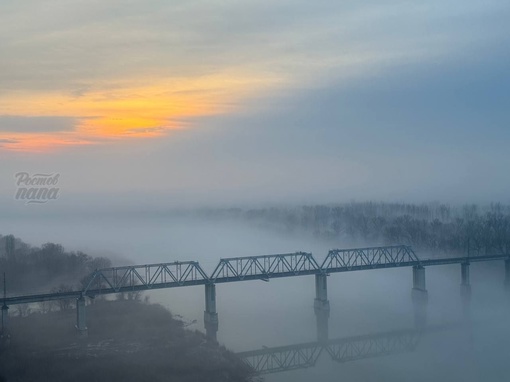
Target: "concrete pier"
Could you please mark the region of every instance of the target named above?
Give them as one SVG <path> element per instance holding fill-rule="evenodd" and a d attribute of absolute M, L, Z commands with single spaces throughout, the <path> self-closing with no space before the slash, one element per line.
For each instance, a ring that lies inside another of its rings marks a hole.
<path fill-rule="evenodd" d="M 5 333 L 8 329 L 8 319 L 9 321 L 8 313 L 9 307 L 6 305 L 4 303 L 1 309 L 1 329 L 2 333 Z"/>
<path fill-rule="evenodd" d="M 218 319 L 218 315 L 216 309 L 216 293 L 214 284 L 205 284 L 205 300 L 204 323 L 207 337 L 215 342 L 217 339 L 217 333 L 219 324 Z"/>
<path fill-rule="evenodd" d="M 82 296 L 81 297 L 77 299 L 76 304 L 77 315 L 76 328 L 80 336 L 87 336 L 88 332 L 88 329 L 86 325 L 86 309 L 85 298 L 86 297 Z"/>
<path fill-rule="evenodd" d="M 414 308 L 415 320 L 415 325 L 419 328 L 426 327 L 427 315 L 428 293 L 426 289 L 425 272 L 425 268 L 421 266 L 413 266 L 413 278 L 412 299 Z"/>
<path fill-rule="evenodd" d="M 470 274 L 470 267 L 469 269 L 470 264 L 468 263 L 462 263 L 461 266 L 461 296 L 463 300 L 464 301 L 469 302 L 471 295 Z"/>
<path fill-rule="evenodd" d="M 465 318 L 468 318 L 470 309 L 471 297 L 470 272 L 469 263 L 461 263 L 461 278 L 460 291 L 462 303 L 462 307 Z"/>
<path fill-rule="evenodd" d="M 505 260 L 505 279 L 504 284 L 507 290 L 510 290 L 510 258 Z"/>
<path fill-rule="evenodd" d="M 329 309 L 325 310 L 322 310 L 316 311 L 317 337 L 317 341 L 320 342 L 327 342 L 329 338 Z"/>
<path fill-rule="evenodd" d="M 314 301 L 314 309 L 316 317 L 317 327 L 317 337 L 319 342 L 324 342 L 328 340 L 329 336 L 329 326 L 330 306 L 329 301 L 327 295 L 327 278 L 326 274 L 315 274 L 315 279 L 316 297 Z"/>

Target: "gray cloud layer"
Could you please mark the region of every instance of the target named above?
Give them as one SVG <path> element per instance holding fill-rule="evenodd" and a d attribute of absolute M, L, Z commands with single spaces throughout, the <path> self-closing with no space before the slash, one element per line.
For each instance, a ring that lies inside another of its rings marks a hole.
<path fill-rule="evenodd" d="M 0 93 L 22 90 L 57 90 L 80 94 L 88 89 L 113 86 L 127 76 L 149 75 L 170 77 L 195 76 L 236 69 L 251 70 L 286 76 L 290 74 L 299 76 L 301 81 L 313 81 L 322 76 L 337 75 L 351 76 L 361 70 L 364 74 L 382 65 L 435 59 L 497 35 L 503 39 L 507 30 L 504 21 L 508 19 L 508 8 L 503 1 L 485 1 L 453 2 L 435 1 L 419 4 L 396 1 L 359 3 L 355 2 L 255 1 L 195 2 L 127 1 L 72 1 L 56 0 L 48 2 L 33 1 L 0 3 Z"/>
<path fill-rule="evenodd" d="M 72 117 L 64 117 L 58 116 L 50 117 L 46 116 L 30 117 L 22 116 L 0 115 L 0 132 L 32 133 L 58 132 L 63 131 L 70 131 L 74 129 L 76 123 L 76 119 Z"/>

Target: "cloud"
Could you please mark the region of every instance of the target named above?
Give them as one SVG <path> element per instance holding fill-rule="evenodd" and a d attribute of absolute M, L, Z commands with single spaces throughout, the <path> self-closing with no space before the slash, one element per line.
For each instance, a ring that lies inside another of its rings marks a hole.
<path fill-rule="evenodd" d="M 4 148 L 8 149 L 10 147 L 19 143 L 19 141 L 15 139 L 4 138 L 0 138 L 0 148 Z"/>
<path fill-rule="evenodd" d="M 450 5 L 437 0 L 418 5 L 399 1 L 338 2 L 332 1 L 285 1 L 276 3 L 272 1 L 173 2 L 149 1 L 139 3 L 114 0 L 108 2 L 55 0 L 51 7 L 33 0 L 8 6 L 0 6 L 0 46 L 2 50 L 0 65 L 0 95 L 15 91 L 63 91 L 80 96 L 86 91 L 125 85 L 133 79 L 157 80 L 163 78 L 186 78 L 233 71 L 274 76 L 302 81 L 306 79 L 313 81 L 322 70 L 322 75 L 340 71 L 346 76 L 361 72 L 365 74 L 380 65 L 403 60 L 422 60 L 448 54 L 468 42 L 484 39 L 499 30 L 503 37 L 509 30 L 499 21 L 505 13 L 502 2 L 473 0 Z"/>
<path fill-rule="evenodd" d="M 292 115 L 278 117 L 298 127 L 307 120 L 356 126 L 346 140 L 366 130 L 365 126 L 377 121 L 384 127 L 403 126 L 405 121 L 424 125 L 427 118 L 415 119 L 411 113 L 420 102 L 429 102 L 429 110 L 436 110 L 442 95 L 429 96 L 405 93 L 405 83 L 392 80 L 393 89 L 386 88 L 381 75 L 434 70 L 434 65 L 448 63 L 465 67 L 458 57 L 484 46 L 502 49 L 510 31 L 506 2 L 500 0 L 455 2 L 431 1 L 421 4 L 397 1 L 340 2 L 323 0 L 315 2 L 285 0 L 277 3 L 268 0 L 228 1 L 125 2 L 120 0 L 102 1 L 79 1 L 55 0 L 50 7 L 36 0 L 28 0 L 22 3 L 0 4 L 1 21 L 0 26 L 0 114 L 37 116 L 61 113 L 78 118 L 96 116 L 95 120 L 80 119 L 78 142 L 118 141 L 123 137 L 159 136 L 175 128 L 164 121 L 233 113 L 242 104 L 253 109 L 253 98 L 279 93 L 289 95 L 292 100 L 281 102 Z M 308 94 L 303 98 L 330 97 L 323 101 L 337 111 L 336 117 L 313 102 L 300 104 L 297 110 L 291 108 L 301 90 Z M 52 131 L 48 123 L 34 120 L 29 126 L 17 124 L 18 131 Z M 370 103 L 371 113 L 365 113 L 363 102 Z M 400 107 L 398 99 L 408 106 L 407 111 Z M 65 123 L 61 120 L 61 130 L 67 133 Z M 296 134 L 307 136 L 306 128 Z M 411 85 L 415 79 L 408 76 L 406 80 Z M 66 138 L 50 142 L 70 142 Z M 445 106 L 445 116 L 452 117 Z"/>
<path fill-rule="evenodd" d="M 200 119 L 194 122 L 205 129 L 188 132 L 194 139 L 171 146 L 174 136 L 161 145 L 157 163 L 183 163 L 180 172 L 168 168 L 169 179 L 190 182 L 190 189 L 212 190 L 218 183 L 233 194 L 242 195 L 248 200 L 259 198 L 286 200 L 308 195 L 333 201 L 340 199 L 360 198 L 418 200 L 448 200 L 457 202 L 503 200 L 510 191 L 510 181 L 505 176 L 510 159 L 507 144 L 510 140 L 510 116 L 508 112 L 510 79 L 507 69 L 510 64 L 510 49 L 496 49 L 489 45 L 476 48 L 476 56 L 469 51 L 453 60 L 389 68 L 369 78 L 358 78 L 348 83 L 340 79 L 321 86 L 258 99 L 257 107 L 235 115 Z"/>
<path fill-rule="evenodd" d="M 35 133 L 54 132 L 71 131 L 75 129 L 77 123 L 77 119 L 73 117 L 53 116 L 29 116 L 7 115 L 0 115 L 0 133 L 8 132 L 19 133 Z"/>

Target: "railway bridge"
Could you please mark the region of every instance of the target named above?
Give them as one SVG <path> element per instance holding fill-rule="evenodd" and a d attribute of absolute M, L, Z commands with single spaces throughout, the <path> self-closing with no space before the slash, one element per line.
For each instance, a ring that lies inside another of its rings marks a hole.
<path fill-rule="evenodd" d="M 76 299 L 76 329 L 83 335 L 87 334 L 86 313 L 86 299 L 102 295 L 158 289 L 204 285 L 205 292 L 204 326 L 208 337 L 215 340 L 218 329 L 218 316 L 216 308 L 216 284 L 258 280 L 268 281 L 275 278 L 315 276 L 315 293 L 314 308 L 317 319 L 317 327 L 319 338 L 327 338 L 327 325 L 323 324 L 328 320 L 330 309 L 328 297 L 327 277 L 334 273 L 403 267 L 412 267 L 413 286 L 412 297 L 418 322 L 424 320 L 428 298 L 425 273 L 427 267 L 459 263 L 461 272 L 461 283 L 460 287 L 462 299 L 467 303 L 471 295 L 470 272 L 470 264 L 475 262 L 496 261 L 504 261 L 505 271 L 504 284 L 510 288 L 510 254 L 486 256 L 419 259 L 410 246 L 398 245 L 392 246 L 331 250 L 320 264 L 311 253 L 303 252 L 257 256 L 222 258 L 210 276 L 205 272 L 197 261 L 189 261 L 116 267 L 96 270 L 89 276 L 83 289 L 78 291 L 10 296 L 5 293 L 5 282 L 1 309 L 2 331 L 8 329 L 8 314 L 10 305 L 66 299 Z"/>

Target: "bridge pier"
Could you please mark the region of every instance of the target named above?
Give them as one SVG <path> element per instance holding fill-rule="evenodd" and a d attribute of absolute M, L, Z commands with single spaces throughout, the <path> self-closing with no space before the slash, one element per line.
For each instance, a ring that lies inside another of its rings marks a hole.
<path fill-rule="evenodd" d="M 80 336 L 87 336 L 88 332 L 88 329 L 86 325 L 86 311 L 85 298 L 86 297 L 82 296 L 77 299 L 76 303 L 77 315 L 76 328 Z"/>
<path fill-rule="evenodd" d="M 327 274 L 315 274 L 315 281 L 316 297 L 314 301 L 314 311 L 316 316 L 317 328 L 317 337 L 319 342 L 323 342 L 328 340 L 329 336 L 329 326 L 330 306 L 329 301 L 327 297 Z"/>
<path fill-rule="evenodd" d="M 210 340 L 217 341 L 217 333 L 219 324 L 218 319 L 218 315 L 216 309 L 216 297 L 215 284 L 205 284 L 205 303 L 204 320 L 204 324 L 206 331 L 206 335 Z"/>
<path fill-rule="evenodd" d="M 469 311 L 471 299 L 471 291 L 472 293 L 470 282 L 470 267 L 469 269 L 470 264 L 467 262 L 461 264 L 461 282 L 460 289 L 462 304 L 463 313 L 466 318 L 469 316 Z"/>
<path fill-rule="evenodd" d="M 426 289 L 425 274 L 425 268 L 422 266 L 413 266 L 413 282 L 412 297 L 414 309 L 415 321 L 416 326 L 421 328 L 426 326 L 427 316 L 428 292 Z"/>
<path fill-rule="evenodd" d="M 506 289 L 509 290 L 510 290 L 510 258 L 506 259 L 505 260 L 505 280 L 504 284 Z"/>
<path fill-rule="evenodd" d="M 9 307 L 4 303 L 1 309 L 1 320 L 2 328 L 1 333 L 5 333 L 8 329 L 8 318 L 9 320 L 8 313 Z"/>

